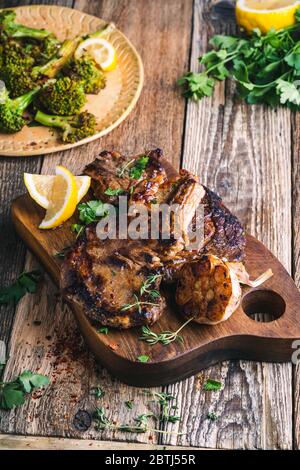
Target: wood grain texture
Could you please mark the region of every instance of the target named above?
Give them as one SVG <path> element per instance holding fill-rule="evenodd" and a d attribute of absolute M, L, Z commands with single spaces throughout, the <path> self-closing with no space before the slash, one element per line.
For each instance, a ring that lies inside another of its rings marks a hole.
<path fill-rule="evenodd" d="M 74 428 L 73 417 L 79 409 L 85 409 L 92 413 L 96 405 L 102 404 L 107 410 L 108 416 L 117 422 L 132 421 L 133 417 L 146 411 L 149 399 L 139 390 L 131 388 L 112 379 L 106 371 L 97 366 L 92 356 L 84 346 L 75 354 L 80 337 L 69 311 L 55 296 L 56 289 L 48 279 L 42 285 L 37 295 L 26 297 L 19 303 L 10 345 L 11 359 L 6 369 L 6 376 L 11 377 L 25 368 L 41 370 L 52 377 L 52 385 L 40 399 L 29 401 L 25 406 L 10 413 L 2 413 L 0 425 L 2 432 L 28 434 L 125 440 L 156 443 L 158 438 L 154 435 L 132 435 L 126 433 L 96 432 L 93 427 L 84 433 Z M 56 164 L 62 163 L 74 172 L 78 172 L 104 148 L 133 153 L 161 145 L 170 161 L 178 168 L 180 159 L 185 105 L 177 90 L 176 81 L 188 65 L 192 10 L 192 1 L 169 0 L 162 2 L 158 0 L 141 0 L 119 1 L 106 0 L 99 2 L 75 2 L 74 7 L 116 23 L 133 42 L 141 54 L 145 69 L 145 86 L 137 107 L 124 123 L 107 136 L 82 148 L 73 149 L 67 152 L 46 156 L 41 173 L 52 173 Z M 99 403 L 89 395 L 90 388 L 99 384 L 107 393 Z M 135 403 L 135 409 L 128 411 L 123 402 L 132 398 Z M 27 269 L 35 265 L 34 259 L 28 254 L 26 264 Z M 161 60 L 162 53 L 168 49 L 169 61 Z M 42 322 L 38 329 L 33 329 L 35 318 Z M 30 345 L 26 343 L 29 332 L 33 335 Z M 61 365 L 56 363 L 58 355 L 64 359 Z M 67 338 L 71 338 L 69 345 L 63 347 Z"/>
<path fill-rule="evenodd" d="M 189 447 L 173 446 L 163 446 L 147 444 L 133 444 L 114 441 L 101 441 L 85 439 L 78 439 L 46 437 L 16 436 L 0 434 L 0 450 L 73 450 L 99 450 L 128 451 L 165 451 L 177 451 L 189 450 Z M 196 448 L 193 450 L 208 450 L 206 449 Z"/>
<path fill-rule="evenodd" d="M 293 150 L 292 154 L 293 158 L 293 175 L 292 212 L 293 257 L 293 273 L 296 284 L 300 289 L 300 117 L 298 113 L 293 117 L 292 138 Z M 300 450 L 300 364 L 294 366 L 293 388 L 294 412 L 294 445 L 296 449 Z"/>
<path fill-rule="evenodd" d="M 291 267 L 291 233 L 281 227 L 291 227 L 291 121 L 289 111 L 279 109 L 275 111 L 261 107 L 248 106 L 237 99 L 232 84 L 219 83 L 216 88 L 213 99 L 203 100 L 200 104 L 188 103 L 182 165 L 202 176 L 202 182 L 220 193 L 226 203 L 241 219 L 248 230 L 266 244 L 290 271 Z M 226 448 L 280 448 L 287 449 L 292 447 L 292 365 L 273 365 L 239 362 L 225 364 L 208 370 L 205 376 L 218 377 L 223 376 L 225 383 L 224 391 L 199 399 L 199 393 L 195 385 L 196 378 L 189 379 L 182 384 L 173 385 L 171 389 L 173 393 L 182 397 L 181 409 L 185 416 L 186 424 L 182 430 L 188 434 L 177 440 L 174 436 L 161 438 L 164 443 L 176 443 Z M 197 59 L 207 48 L 208 37 L 215 32 L 232 32 L 231 22 L 224 23 L 212 6 L 215 2 L 195 0 L 193 44 L 190 68 L 198 69 Z M 211 422 L 206 419 L 208 411 L 215 411 L 219 417 L 217 421 Z"/>

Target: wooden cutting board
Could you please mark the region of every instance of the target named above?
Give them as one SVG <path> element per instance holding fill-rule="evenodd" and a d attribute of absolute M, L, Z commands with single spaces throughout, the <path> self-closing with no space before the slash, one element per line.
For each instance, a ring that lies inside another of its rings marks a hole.
<path fill-rule="evenodd" d="M 122 331 L 110 329 L 108 335 L 100 334 L 90 323 L 81 309 L 75 304 L 69 303 L 84 338 L 98 360 L 115 376 L 127 384 L 138 386 L 157 386 L 175 382 L 190 376 L 207 367 L 220 361 L 232 359 L 241 359 L 261 361 L 288 362 L 292 359 L 294 341 L 300 338 L 300 294 L 293 281 L 283 266 L 267 248 L 252 236 L 247 235 L 246 258 L 246 267 L 253 280 L 270 267 L 274 274 L 264 285 L 256 289 L 244 288 L 241 305 L 228 321 L 215 326 L 200 325 L 195 323 L 189 324 L 182 332 L 183 342 L 174 342 L 166 346 L 159 344 L 152 346 L 138 339 L 142 330 L 138 328 Z M 45 212 L 26 194 L 15 200 L 12 205 L 12 216 L 17 231 L 29 248 L 38 258 L 52 277 L 55 283 L 59 286 L 60 269 L 61 261 L 56 254 L 76 241 L 71 229 L 71 224 L 77 221 L 75 216 L 58 229 L 45 231 L 37 228 Z M 174 296 L 169 294 L 170 300 L 166 309 L 159 321 L 152 327 L 153 331 L 176 331 L 184 321 L 175 309 Z M 147 355 L 151 359 L 146 363 L 140 363 L 137 358 L 141 355 Z M 170 174 L 176 171 L 166 162 L 165 166 Z M 260 321 L 256 320 L 258 313 Z"/>

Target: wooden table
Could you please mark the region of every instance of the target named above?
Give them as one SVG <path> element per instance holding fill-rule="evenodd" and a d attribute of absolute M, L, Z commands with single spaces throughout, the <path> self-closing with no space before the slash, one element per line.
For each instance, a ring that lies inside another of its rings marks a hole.
<path fill-rule="evenodd" d="M 299 186 L 300 164 L 300 116 L 285 109 L 272 110 L 259 106 L 248 106 L 237 99 L 232 83 L 219 83 L 212 99 L 205 99 L 200 104 L 186 103 L 181 97 L 175 82 L 186 69 L 198 69 L 197 57 L 207 48 L 208 39 L 213 33 L 234 31 L 235 27 L 223 10 L 215 6 L 217 2 L 205 0 L 105 0 L 94 2 L 86 0 L 44 1 L 69 6 L 113 21 L 128 35 L 142 55 L 146 74 L 145 87 L 138 105 L 128 119 L 109 135 L 84 147 L 39 158 L 0 158 L 1 183 L 0 190 L 1 202 L 0 285 L 9 284 L 22 270 L 35 268 L 38 264 L 16 235 L 10 217 L 10 201 L 24 192 L 23 172 L 52 173 L 56 164 L 62 163 L 77 173 L 103 149 L 118 149 L 123 152 L 136 153 L 155 146 L 163 148 L 166 156 L 178 167 L 182 166 L 198 174 L 202 182 L 218 192 L 229 206 L 242 220 L 248 231 L 265 243 L 277 256 L 300 284 L 300 190 Z M 214 448 L 287 449 L 300 447 L 300 369 L 289 364 L 272 364 L 237 361 L 220 364 L 182 382 L 163 388 L 177 397 L 182 422 L 172 426 L 172 430 L 184 432 L 184 436 L 98 432 L 92 426 L 85 432 L 76 429 L 72 421 L 78 409 L 93 410 L 97 402 L 90 394 L 91 387 L 99 385 L 106 393 L 101 402 L 112 419 L 119 422 L 145 412 L 148 399 L 141 390 L 127 386 L 114 379 L 97 364 L 81 342 L 72 315 L 56 294 L 56 289 L 46 275 L 37 294 L 24 297 L 15 308 L 2 306 L 0 318 L 0 339 L 7 343 L 10 357 L 5 375 L 10 378 L 25 369 L 37 370 L 50 376 L 52 384 L 40 398 L 32 399 L 14 411 L 1 413 L 0 432 L 14 436 L 2 436 L 2 447 L 90 447 L 90 441 L 82 442 L 75 439 L 96 439 L 102 441 L 125 441 L 136 443 Z M 220 392 L 206 393 L 201 390 L 201 385 L 207 377 L 219 380 L 225 385 Z M 120 448 L 120 444 L 94 442 L 95 447 Z M 44 436 L 41 441 L 28 437 L 25 444 L 15 435 Z M 72 444 L 47 439 L 54 436 L 72 438 Z M 19 5 L 18 1 L 1 1 L 0 7 Z M 134 410 L 126 410 L 124 400 L 134 400 Z M 219 415 L 216 421 L 207 420 L 208 411 Z"/>

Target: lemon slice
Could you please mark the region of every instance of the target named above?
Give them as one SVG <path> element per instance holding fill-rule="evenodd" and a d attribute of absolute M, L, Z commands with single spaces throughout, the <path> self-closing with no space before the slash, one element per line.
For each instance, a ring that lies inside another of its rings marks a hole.
<path fill-rule="evenodd" d="M 238 0 L 236 6 L 236 16 L 238 24 L 249 32 L 250 32 L 255 28 L 259 28 L 262 33 L 267 33 L 271 28 L 278 30 L 291 25 L 295 24 L 295 13 L 300 5 L 300 1 L 286 0 Z"/>
<path fill-rule="evenodd" d="M 76 50 L 74 55 L 77 60 L 83 55 L 87 53 L 95 60 L 97 64 L 101 66 L 102 70 L 107 71 L 113 70 L 116 66 L 117 59 L 116 58 L 116 52 L 113 46 L 106 40 L 102 38 L 90 37 L 79 44 Z"/>
<path fill-rule="evenodd" d="M 30 195 L 35 202 L 45 209 L 48 209 L 50 197 L 51 197 L 52 189 L 55 177 L 55 175 L 45 175 L 24 173 L 24 182 L 27 189 Z M 91 182 L 91 178 L 88 176 L 75 176 L 75 179 L 78 191 L 78 197 L 77 202 L 78 204 L 86 194 L 90 186 Z"/>
<path fill-rule="evenodd" d="M 75 178 L 69 170 L 62 166 L 56 166 L 56 175 L 53 184 L 49 203 L 44 220 L 40 223 L 39 229 L 48 229 L 56 227 L 60 225 L 72 216 L 75 211 L 77 205 L 78 193 L 76 182 Z"/>

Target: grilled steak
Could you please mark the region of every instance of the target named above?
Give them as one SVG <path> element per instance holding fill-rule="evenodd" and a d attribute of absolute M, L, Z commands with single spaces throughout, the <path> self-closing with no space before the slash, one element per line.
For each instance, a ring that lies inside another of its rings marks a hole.
<path fill-rule="evenodd" d="M 92 224 L 86 230 L 83 236 L 79 238 L 72 249 L 68 254 L 62 266 L 61 281 L 62 290 L 67 298 L 81 305 L 89 319 L 111 327 L 128 328 L 139 325 L 150 325 L 156 321 L 162 313 L 165 303 L 163 298 L 157 294 L 162 279 L 156 267 L 160 265 L 159 259 L 154 251 L 143 241 L 123 240 L 99 240 L 96 231 L 96 225 Z M 146 284 L 148 288 L 140 290 Z"/>
<path fill-rule="evenodd" d="M 125 328 L 140 325 L 150 325 L 158 319 L 164 309 L 165 301 L 158 293 L 161 281 L 173 282 L 177 279 L 183 265 L 196 262 L 206 253 L 233 261 L 238 261 L 244 258 L 245 239 L 243 229 L 237 218 L 232 215 L 217 195 L 199 183 L 197 177 L 183 170 L 177 175 L 168 178 L 163 163 L 161 150 L 156 149 L 134 158 L 126 157 L 116 152 L 102 152 L 97 159 L 86 167 L 84 173 L 92 177 L 92 187 L 95 197 L 116 205 L 119 197 L 107 189 L 118 190 L 127 194 L 129 206 L 142 204 L 146 206 L 148 217 L 146 238 L 149 234 L 153 205 L 158 204 L 176 205 L 180 223 L 179 237 L 175 229 L 175 215 L 171 213 L 171 217 L 161 215 L 158 237 L 154 239 L 132 239 L 101 240 L 97 237 L 95 225 L 90 225 L 69 253 L 62 266 L 62 287 L 66 296 L 81 305 L 90 319 L 112 327 Z M 204 242 L 194 251 L 187 251 L 189 225 L 196 225 L 195 211 L 200 203 L 204 204 Z M 165 228 L 169 228 L 170 236 L 165 239 Z M 149 288 L 143 288 L 149 284 L 149 279 L 153 280 Z"/>
<path fill-rule="evenodd" d="M 167 178 L 165 170 L 161 164 L 162 152 L 159 148 L 133 158 L 124 156 L 117 152 L 113 152 L 103 151 L 95 161 L 85 167 L 84 173 L 92 178 L 91 186 L 96 197 L 106 202 L 114 203 L 118 203 L 118 195 L 112 196 L 106 193 L 118 190 L 130 195 L 130 200 L 134 202 L 143 203 L 148 203 L 155 199 L 155 195 L 159 188 Z M 136 178 L 139 174 L 139 168 L 142 176 Z M 135 166 L 137 171 L 133 172 Z"/>

